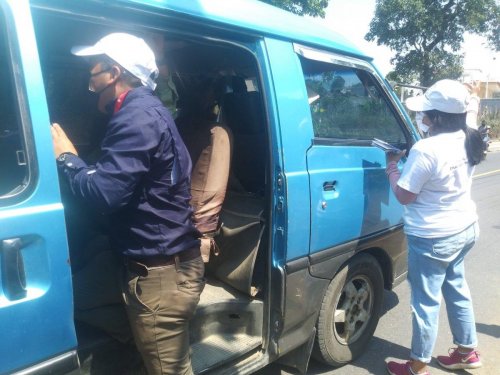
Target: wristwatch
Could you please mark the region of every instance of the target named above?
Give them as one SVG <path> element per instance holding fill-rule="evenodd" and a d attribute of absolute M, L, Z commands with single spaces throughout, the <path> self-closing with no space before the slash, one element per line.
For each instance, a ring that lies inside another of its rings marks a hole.
<path fill-rule="evenodd" d="M 71 155 L 75 155 L 73 153 L 69 152 L 62 152 L 56 159 L 57 165 L 61 167 L 65 166 L 66 160 L 67 160 L 67 156 Z"/>

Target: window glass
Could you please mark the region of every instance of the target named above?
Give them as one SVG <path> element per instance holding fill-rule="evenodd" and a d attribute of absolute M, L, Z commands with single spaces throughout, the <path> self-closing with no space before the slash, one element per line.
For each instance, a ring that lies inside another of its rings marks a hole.
<path fill-rule="evenodd" d="M 304 74 L 314 129 L 315 138 L 329 138 L 343 140 L 370 140 L 374 138 L 380 138 L 392 143 L 399 144 L 406 142 L 404 134 L 394 114 L 391 110 L 373 76 L 365 70 L 301 58 L 301 62 Z"/>
<path fill-rule="evenodd" d="M 0 124 L 0 198 L 7 198 L 15 195 L 23 190 L 28 180 L 28 169 L 22 129 L 19 115 L 14 82 L 11 65 L 8 43 L 7 44 L 5 17 L 0 8 L 0 67 L 0 83 L 0 111 L 1 115 Z"/>

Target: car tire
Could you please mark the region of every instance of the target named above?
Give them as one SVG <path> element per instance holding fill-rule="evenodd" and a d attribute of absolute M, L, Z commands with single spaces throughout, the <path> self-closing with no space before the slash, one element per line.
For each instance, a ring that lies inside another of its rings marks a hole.
<path fill-rule="evenodd" d="M 313 356 L 318 360 L 326 364 L 336 367 L 344 365 L 363 353 L 373 335 L 379 319 L 383 301 L 383 278 L 380 266 L 374 257 L 367 254 L 360 254 L 354 258 L 338 272 L 329 285 L 323 299 L 317 323 L 317 332 Z"/>

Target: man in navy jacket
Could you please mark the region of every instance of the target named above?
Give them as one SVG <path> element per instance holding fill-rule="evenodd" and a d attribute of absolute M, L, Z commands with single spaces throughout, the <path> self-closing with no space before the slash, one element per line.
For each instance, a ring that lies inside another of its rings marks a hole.
<path fill-rule="evenodd" d="M 142 39 L 129 34 L 113 33 L 104 37 L 93 46 L 72 48 L 72 54 L 87 57 L 90 67 L 89 89 L 99 95 L 98 109 L 111 115 L 102 144 L 102 155 L 95 165 L 89 166 L 79 157 L 75 148 L 58 124 L 52 124 L 52 136 L 58 166 L 67 179 L 73 195 L 109 215 L 111 226 L 110 236 L 117 269 L 123 264 L 126 276 L 121 286 L 125 306 L 135 341 L 150 374 L 192 374 L 189 353 L 188 323 L 193 314 L 204 286 L 204 266 L 200 254 L 199 234 L 191 221 L 190 192 L 191 160 L 170 114 L 153 92 L 158 71 L 153 52 Z M 101 293 L 110 295 L 110 288 L 96 286 L 87 292 L 96 301 L 102 300 Z M 78 309 L 78 299 L 75 294 L 75 304 Z"/>

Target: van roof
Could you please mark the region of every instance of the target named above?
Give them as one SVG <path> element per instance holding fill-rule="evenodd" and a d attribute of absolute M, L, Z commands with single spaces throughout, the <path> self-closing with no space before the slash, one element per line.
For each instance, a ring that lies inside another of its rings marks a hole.
<path fill-rule="evenodd" d="M 325 27 L 312 19 L 299 16 L 262 2 L 253 0 L 134 0 L 118 0 L 117 2 L 124 3 L 124 2 L 147 5 L 159 8 L 168 9 L 191 16 L 204 18 L 219 23 L 230 24 L 242 29 L 258 31 L 260 34 L 273 36 L 310 45 L 316 45 L 358 56 L 367 59 L 366 55 L 341 35 Z"/>
<path fill-rule="evenodd" d="M 372 60 L 345 38 L 339 34 L 325 27 L 312 19 L 299 16 L 257 0 L 107 0 L 105 5 L 140 9 L 155 8 L 159 11 L 164 10 L 172 11 L 188 17 L 201 18 L 214 23 L 230 25 L 245 31 L 267 36 L 271 36 L 281 39 L 341 52 L 367 60 Z M 42 5 L 53 4 L 52 0 L 32 0 L 33 3 Z M 64 7 L 72 7 L 71 3 L 65 3 Z M 97 3 L 101 1 L 90 1 Z"/>

